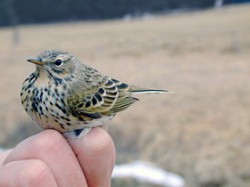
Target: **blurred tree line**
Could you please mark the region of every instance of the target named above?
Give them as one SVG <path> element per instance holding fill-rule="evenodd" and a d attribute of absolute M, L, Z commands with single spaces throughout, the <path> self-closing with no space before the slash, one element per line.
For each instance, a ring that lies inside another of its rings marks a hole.
<path fill-rule="evenodd" d="M 188 0 L 190 1 L 182 0 L 41 0 L 37 1 L 31 0 L 0 0 L 0 26 L 6 26 L 20 24 L 51 22 L 60 21 L 83 20 L 107 19 L 123 17 L 123 16 L 128 14 L 135 15 L 140 15 L 145 12 L 149 13 L 153 13 L 165 11 L 165 12 L 176 9 L 201 9 L 208 8 L 213 6 L 216 0 Z M 248 0 L 224 0 L 224 4 L 230 3 L 241 2 L 250 1 Z"/>

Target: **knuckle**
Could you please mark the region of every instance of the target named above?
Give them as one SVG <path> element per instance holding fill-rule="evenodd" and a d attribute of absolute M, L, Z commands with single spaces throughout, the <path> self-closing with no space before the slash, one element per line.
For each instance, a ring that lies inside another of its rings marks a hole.
<path fill-rule="evenodd" d="M 24 184 L 24 186 L 36 186 L 39 184 L 45 184 L 49 181 L 51 180 L 52 174 L 48 166 L 43 162 L 39 160 L 38 160 L 31 162 L 24 171 L 20 172 L 19 178 L 20 182 L 20 184 Z"/>

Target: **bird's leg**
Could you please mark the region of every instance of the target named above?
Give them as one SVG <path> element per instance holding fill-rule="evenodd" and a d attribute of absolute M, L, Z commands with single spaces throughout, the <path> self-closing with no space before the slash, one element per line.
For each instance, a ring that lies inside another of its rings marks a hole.
<path fill-rule="evenodd" d="M 82 131 L 77 137 L 79 138 L 84 136 L 90 132 L 92 128 L 93 127 L 85 127 L 85 129 L 84 127 Z"/>
<path fill-rule="evenodd" d="M 89 133 L 92 128 L 93 127 L 84 127 L 84 128 L 76 130 L 75 130 L 68 132 L 64 133 L 63 135 L 66 139 L 75 138 L 79 138 L 84 136 L 88 133 Z"/>

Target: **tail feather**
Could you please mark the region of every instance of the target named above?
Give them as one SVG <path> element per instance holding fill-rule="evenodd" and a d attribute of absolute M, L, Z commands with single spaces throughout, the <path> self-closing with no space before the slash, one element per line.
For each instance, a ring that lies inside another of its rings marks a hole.
<path fill-rule="evenodd" d="M 134 86 L 130 86 L 129 91 L 130 92 L 133 94 L 154 94 L 169 93 L 174 93 L 167 90 L 155 89 L 147 88 L 143 88 Z"/>

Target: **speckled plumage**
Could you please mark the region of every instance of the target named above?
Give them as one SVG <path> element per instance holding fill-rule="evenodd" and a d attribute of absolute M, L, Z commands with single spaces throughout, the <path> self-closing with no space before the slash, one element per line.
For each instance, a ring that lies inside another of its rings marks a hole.
<path fill-rule="evenodd" d="M 22 87 L 21 96 L 22 105 L 31 118 L 39 124 L 42 129 L 53 128 L 63 133 L 67 136 L 78 136 L 85 129 L 89 130 L 95 126 L 100 126 L 108 120 L 113 118 L 117 112 L 119 112 L 125 109 L 138 100 L 131 95 L 135 93 L 165 93 L 168 91 L 143 88 L 135 86 L 130 86 L 127 84 L 103 75 L 96 70 L 82 63 L 75 57 L 65 52 L 54 50 L 49 50 L 43 52 L 34 59 L 28 59 L 28 61 L 36 64 L 36 71 L 31 74 L 24 82 Z"/>

